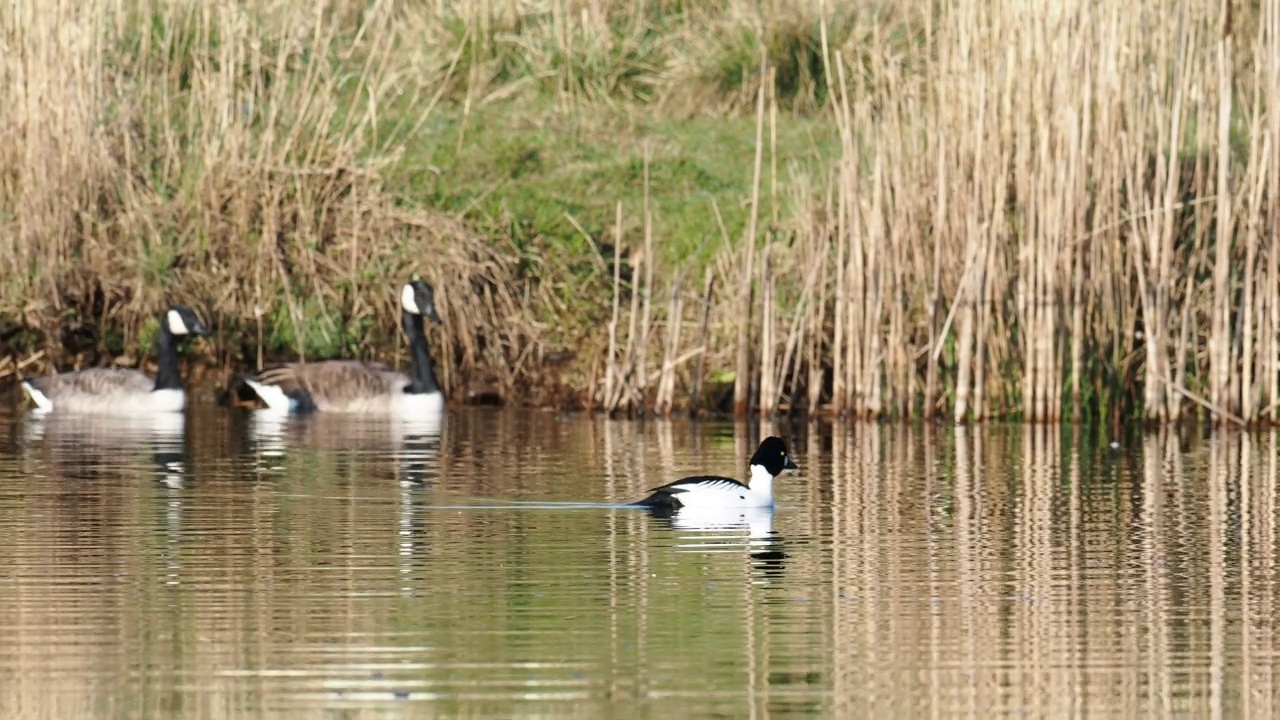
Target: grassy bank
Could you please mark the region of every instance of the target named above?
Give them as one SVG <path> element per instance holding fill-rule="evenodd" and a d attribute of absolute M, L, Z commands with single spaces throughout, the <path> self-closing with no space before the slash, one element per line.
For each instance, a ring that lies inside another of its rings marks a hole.
<path fill-rule="evenodd" d="M 430 338 L 452 395 L 492 386 L 508 397 L 629 411 L 705 404 L 742 413 L 811 410 L 869 418 L 1173 420 L 1199 416 L 1238 424 L 1273 420 L 1280 405 L 1280 285 L 1275 242 L 1275 186 L 1280 177 L 1280 1 L 1242 8 L 1163 2 L 1139 8 L 1117 1 L 1048 8 L 1025 2 L 859 4 L 855 10 L 771 0 L 541 0 L 408 5 L 359 1 L 206 4 L 133 0 L 68 9 L 23 1 L 1 15 L 0 204 L 0 377 L 136 357 L 145 347 L 145 318 L 167 301 L 189 301 L 218 329 L 214 341 L 193 351 L 219 368 L 251 368 L 271 357 L 396 356 L 393 283 L 417 271 L 437 285 L 445 326 Z"/>
<path fill-rule="evenodd" d="M 653 178 L 650 209 L 666 236 L 665 258 L 709 261 L 721 244 L 721 223 L 736 236 L 743 226 L 742 188 L 750 171 L 754 123 L 734 110 L 744 82 L 731 57 L 707 56 L 700 66 L 675 67 L 684 43 L 714 21 L 732 43 L 755 19 L 712 7 L 674 16 L 657 4 L 651 17 L 629 18 L 630 7 L 609 8 L 604 31 L 576 12 L 565 37 L 562 5 L 524 8 L 511 17 L 461 2 L 447 12 L 360 2 L 204 4 L 132 1 L 71 9 L 22 2 L 4 20 L 3 37 L 12 59 L 6 66 L 0 225 L 9 242 L 0 256 L 5 285 L 0 302 L 0 373 L 9 376 L 135 358 L 147 351 L 146 319 L 167 301 L 189 301 L 217 328 L 216 340 L 193 351 L 220 367 L 251 367 L 275 357 L 391 356 L 397 343 L 393 284 L 417 271 L 438 285 L 447 330 L 433 338 L 448 386 L 461 392 L 472 379 L 519 396 L 519 388 L 547 385 L 547 364 L 557 366 L 549 385 L 584 390 L 579 363 L 598 349 L 616 204 L 622 201 L 634 228 L 644 202 L 642 176 Z M 825 173 L 835 146 L 828 122 L 795 113 L 778 138 L 793 160 Z"/>

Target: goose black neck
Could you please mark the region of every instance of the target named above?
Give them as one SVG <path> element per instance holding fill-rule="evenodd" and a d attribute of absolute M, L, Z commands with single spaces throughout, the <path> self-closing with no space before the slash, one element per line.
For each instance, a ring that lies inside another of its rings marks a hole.
<path fill-rule="evenodd" d="M 438 392 L 439 390 L 433 370 L 425 336 L 422 316 L 417 314 L 404 311 L 402 315 L 404 330 L 408 338 L 413 364 L 412 380 L 406 392 L 412 394 L 428 394 Z"/>
<path fill-rule="evenodd" d="M 177 347 L 177 340 L 168 327 L 166 317 L 162 314 L 160 328 L 155 341 L 155 350 L 158 368 L 156 377 L 155 390 L 182 389 L 178 368 Z"/>

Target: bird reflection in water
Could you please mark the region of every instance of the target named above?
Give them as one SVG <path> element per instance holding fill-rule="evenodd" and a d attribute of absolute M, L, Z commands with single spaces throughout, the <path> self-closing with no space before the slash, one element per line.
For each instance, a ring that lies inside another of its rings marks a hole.
<path fill-rule="evenodd" d="M 268 410 L 255 410 L 250 415 L 250 437 L 259 472 L 280 472 L 285 470 L 290 449 L 323 450 L 362 463 L 365 477 L 375 477 L 386 473 L 395 477 L 402 485 L 421 488 L 429 482 L 436 473 L 443 428 L 443 418 L 436 416 L 415 419 L 327 415 L 288 415 Z"/>
<path fill-rule="evenodd" d="M 96 480 L 133 474 L 127 459 L 149 453 L 159 482 L 169 487 L 181 487 L 187 475 L 185 465 L 185 416 L 177 411 L 131 415 L 121 415 L 105 418 L 96 415 L 70 413 L 30 414 L 25 418 L 22 434 L 24 443 L 31 452 L 42 452 L 60 477 L 65 479 Z"/>
<path fill-rule="evenodd" d="M 787 557 L 781 536 L 774 530 L 774 511 L 773 507 L 751 508 L 685 508 L 667 514 L 657 509 L 650 514 L 677 535 L 676 548 L 685 551 L 724 553 L 746 551 L 760 583 L 775 580 L 783 574 Z"/>
<path fill-rule="evenodd" d="M 289 415 L 269 410 L 251 412 L 249 432 L 257 469 L 261 473 L 286 477 L 290 474 L 291 456 L 297 457 L 293 472 L 307 474 L 316 449 L 337 466 L 332 472 L 334 476 L 359 478 L 365 492 L 377 494 L 380 479 L 394 479 L 398 484 L 396 542 L 398 549 L 402 594 L 417 595 L 425 586 L 426 528 L 430 495 L 424 492 L 438 475 L 444 421 L 440 415 L 417 418 L 352 416 L 331 414 Z"/>

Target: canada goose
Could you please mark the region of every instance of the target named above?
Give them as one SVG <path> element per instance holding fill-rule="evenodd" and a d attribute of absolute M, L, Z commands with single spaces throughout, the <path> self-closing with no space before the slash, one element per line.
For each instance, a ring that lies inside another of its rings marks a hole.
<path fill-rule="evenodd" d="M 185 395 L 178 372 L 177 340 L 192 335 L 208 335 L 208 331 L 191 309 L 177 304 L 161 314 L 159 328 L 154 342 L 158 368 L 154 378 L 138 370 L 122 368 L 94 368 L 25 380 L 21 385 L 26 395 L 36 404 L 36 412 L 43 413 L 53 411 L 110 415 L 135 415 L 140 413 L 181 412 L 185 405 Z"/>
<path fill-rule="evenodd" d="M 416 417 L 443 412 L 444 400 L 433 371 L 423 328 L 423 316 L 437 323 L 441 322 L 435 308 L 432 289 L 425 281 L 415 280 L 404 285 L 401 293 L 402 321 L 412 356 L 413 372 L 411 376 L 394 370 L 382 363 L 353 360 L 333 360 L 310 363 L 290 363 L 269 368 L 253 376 L 245 376 L 245 382 L 271 410 L 298 413 L 310 412 L 386 414 L 407 417 Z"/>

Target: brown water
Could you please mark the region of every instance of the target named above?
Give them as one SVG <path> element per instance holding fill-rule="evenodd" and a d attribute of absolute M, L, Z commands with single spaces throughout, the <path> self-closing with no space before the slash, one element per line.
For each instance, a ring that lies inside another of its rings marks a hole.
<path fill-rule="evenodd" d="M 1277 716 L 1277 436 L 1227 434 L 1181 442 L 1173 435 L 1133 436 L 1114 449 L 1064 430 L 1037 428 L 781 427 L 801 468 L 778 484 L 779 509 L 741 524 L 690 526 L 627 509 L 571 505 L 632 500 L 647 488 L 697 471 L 740 473 L 760 431 L 730 424 L 636 423 L 512 411 L 452 411 L 443 428 L 326 421 L 261 423 L 240 412 L 205 407 L 189 412 L 185 428 L 0 417 L 0 718 L 728 717 Z"/>

